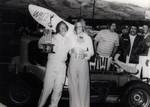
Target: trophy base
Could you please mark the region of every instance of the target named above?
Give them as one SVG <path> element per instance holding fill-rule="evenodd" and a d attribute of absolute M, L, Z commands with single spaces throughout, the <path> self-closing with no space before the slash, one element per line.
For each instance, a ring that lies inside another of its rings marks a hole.
<path fill-rule="evenodd" d="M 42 44 L 43 46 L 43 52 L 46 53 L 55 53 L 53 50 L 54 44 L 49 43 L 47 44 Z"/>

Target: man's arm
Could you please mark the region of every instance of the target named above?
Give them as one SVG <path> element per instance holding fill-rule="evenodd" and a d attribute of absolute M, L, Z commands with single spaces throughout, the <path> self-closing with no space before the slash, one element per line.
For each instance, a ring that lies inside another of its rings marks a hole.
<path fill-rule="evenodd" d="M 94 40 L 94 52 L 96 53 L 97 48 L 99 41 L 101 38 L 101 32 L 99 31 L 95 37 Z"/>
<path fill-rule="evenodd" d="M 113 58 L 115 55 L 118 49 L 118 46 L 114 46 L 111 56 Z"/>
<path fill-rule="evenodd" d="M 117 35 L 114 45 L 113 50 L 111 54 L 111 56 L 112 58 L 116 56 L 115 55 L 117 52 L 119 45 L 119 35 L 117 33 L 116 37 Z"/>
<path fill-rule="evenodd" d="M 97 47 L 98 43 L 98 41 L 96 40 L 94 40 L 94 51 L 96 52 Z"/>

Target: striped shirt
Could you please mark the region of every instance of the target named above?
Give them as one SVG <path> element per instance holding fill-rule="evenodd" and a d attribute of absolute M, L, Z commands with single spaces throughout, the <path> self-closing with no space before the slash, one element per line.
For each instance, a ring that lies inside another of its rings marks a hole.
<path fill-rule="evenodd" d="M 97 35 L 95 38 L 95 41 L 99 42 L 98 43 L 98 45 L 96 51 L 100 56 L 110 56 L 112 53 L 114 46 L 119 46 L 119 38 L 117 33 L 113 32 L 109 31 L 111 30 L 104 29 L 106 30 L 101 30 Z"/>

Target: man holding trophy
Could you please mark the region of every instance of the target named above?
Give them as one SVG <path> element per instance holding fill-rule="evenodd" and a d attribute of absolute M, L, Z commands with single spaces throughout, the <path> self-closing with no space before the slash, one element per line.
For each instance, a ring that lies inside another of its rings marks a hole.
<path fill-rule="evenodd" d="M 56 34 L 52 35 L 52 32 L 48 30 L 45 31 L 44 35 L 39 41 L 39 48 L 43 49 L 44 51 L 48 53 L 48 59 L 47 63 L 45 76 L 44 79 L 44 83 L 42 93 L 39 102 L 38 107 L 43 107 L 49 95 L 53 92 L 51 98 L 51 102 L 49 107 L 57 107 L 60 99 L 63 87 L 65 81 L 66 71 L 66 64 L 65 62 L 67 58 L 67 55 L 69 51 L 70 47 L 68 35 L 67 37 L 66 34 L 68 30 L 68 26 L 62 21 L 58 23 L 56 27 Z"/>

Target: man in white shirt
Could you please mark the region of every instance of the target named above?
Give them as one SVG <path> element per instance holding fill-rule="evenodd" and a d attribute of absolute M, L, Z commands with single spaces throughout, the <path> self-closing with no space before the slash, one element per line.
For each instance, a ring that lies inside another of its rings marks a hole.
<path fill-rule="evenodd" d="M 131 32 L 129 35 L 130 41 L 130 49 L 128 57 L 127 55 L 126 63 L 129 63 L 129 60 L 133 46 L 134 41 L 136 36 L 137 36 L 135 32 Z M 132 30 L 132 29 L 131 28 L 131 30 Z"/>
<path fill-rule="evenodd" d="M 66 35 L 67 30 L 68 32 L 68 27 L 65 23 L 61 21 L 57 26 L 56 29 L 56 34 L 55 34 L 50 42 L 52 42 L 54 44 L 54 48 L 53 49 L 55 53 L 49 53 L 48 55 L 48 59 L 47 63 L 46 72 L 44 80 L 44 84 L 41 96 L 40 98 L 38 107 L 43 107 L 48 97 L 51 93 L 52 92 L 51 102 L 49 107 L 57 107 L 60 99 L 64 83 L 66 74 L 66 64 L 65 62 L 67 58 L 67 54 L 68 54 L 70 48 L 68 47 L 70 46 L 69 41 L 70 41 L 68 37 Z M 39 40 L 39 45 L 41 49 L 42 47 L 40 44 L 42 44 L 44 42 L 46 42 L 45 37 L 43 37 Z M 52 36 L 50 35 L 45 35 L 48 36 Z"/>

